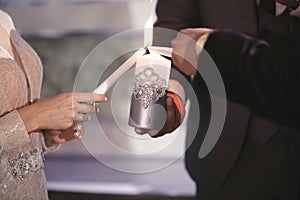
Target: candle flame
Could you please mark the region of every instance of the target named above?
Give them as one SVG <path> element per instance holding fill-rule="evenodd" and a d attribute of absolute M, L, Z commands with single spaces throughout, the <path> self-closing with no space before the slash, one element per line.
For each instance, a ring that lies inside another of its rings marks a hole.
<path fill-rule="evenodd" d="M 153 16 L 151 15 L 148 19 L 144 27 L 144 47 L 152 46 L 153 40 Z"/>

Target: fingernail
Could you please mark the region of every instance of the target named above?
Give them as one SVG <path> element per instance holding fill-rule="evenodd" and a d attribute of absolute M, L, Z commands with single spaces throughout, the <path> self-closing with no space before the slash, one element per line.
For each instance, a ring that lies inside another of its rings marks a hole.
<path fill-rule="evenodd" d="M 78 132 L 82 129 L 82 125 L 80 124 L 78 124 L 77 127 Z"/>
<path fill-rule="evenodd" d="M 105 103 L 107 101 L 109 101 L 109 97 L 107 96 L 106 95 L 104 99 Z"/>
<path fill-rule="evenodd" d="M 171 98 L 167 98 L 167 104 L 168 106 L 172 106 L 173 104 L 173 99 Z"/>
<path fill-rule="evenodd" d="M 79 132 L 76 130 L 75 132 L 75 136 L 79 138 L 81 136 Z"/>
<path fill-rule="evenodd" d="M 89 122 L 91 119 L 91 118 L 88 114 L 87 119 Z"/>
<path fill-rule="evenodd" d="M 100 108 L 98 107 L 96 107 L 96 113 L 99 113 L 100 112 Z"/>

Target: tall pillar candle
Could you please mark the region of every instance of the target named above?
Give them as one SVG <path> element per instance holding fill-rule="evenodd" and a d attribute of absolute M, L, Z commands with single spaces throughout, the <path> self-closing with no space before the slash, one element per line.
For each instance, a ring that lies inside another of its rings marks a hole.
<path fill-rule="evenodd" d="M 136 63 L 135 74 L 134 87 L 131 99 L 131 104 L 129 121 L 129 125 L 133 127 L 138 128 L 145 130 L 161 130 L 164 125 L 166 118 L 165 103 L 166 105 L 166 92 L 168 85 L 170 75 L 171 65 L 171 61 L 159 55 L 154 53 L 150 53 L 139 57 Z"/>

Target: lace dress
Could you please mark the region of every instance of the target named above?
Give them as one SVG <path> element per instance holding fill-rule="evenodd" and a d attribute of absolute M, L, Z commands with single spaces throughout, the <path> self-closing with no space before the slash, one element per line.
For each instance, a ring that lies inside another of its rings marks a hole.
<path fill-rule="evenodd" d="M 45 175 L 44 170 L 43 156 L 46 151 L 53 151 L 57 146 L 46 148 L 44 141 L 43 134 L 39 132 L 28 133 L 20 116 L 17 109 L 40 97 L 40 92 L 42 80 L 42 67 L 40 59 L 35 52 L 21 37 L 16 31 L 10 17 L 4 12 L 0 10 L 0 23 L 10 36 L 11 41 L 19 56 L 23 66 L 19 66 L 12 56 L 6 50 L 0 46 L 0 159 L 0 200 L 14 199 L 19 200 L 41 200 L 48 199 Z"/>

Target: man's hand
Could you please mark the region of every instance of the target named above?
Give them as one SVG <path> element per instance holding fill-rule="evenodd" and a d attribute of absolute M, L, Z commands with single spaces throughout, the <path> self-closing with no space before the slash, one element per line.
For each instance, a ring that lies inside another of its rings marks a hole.
<path fill-rule="evenodd" d="M 167 97 L 166 104 L 166 108 L 167 118 L 164 126 L 160 131 L 154 130 L 146 131 L 142 129 L 137 128 L 136 127 L 135 132 L 139 134 L 143 134 L 148 133 L 150 136 L 155 138 L 158 137 L 165 135 L 165 134 L 173 132 L 181 123 L 181 115 L 172 97 Z"/>
<path fill-rule="evenodd" d="M 182 29 L 177 35 L 176 38 L 172 40 L 172 45 L 173 49 L 172 58 L 173 63 L 184 73 L 187 75 L 196 75 L 198 55 L 199 56 L 196 51 L 197 40 L 203 35 L 207 33 L 211 33 L 213 31 L 212 29 L 202 28 L 190 28 L 186 29 Z"/>

